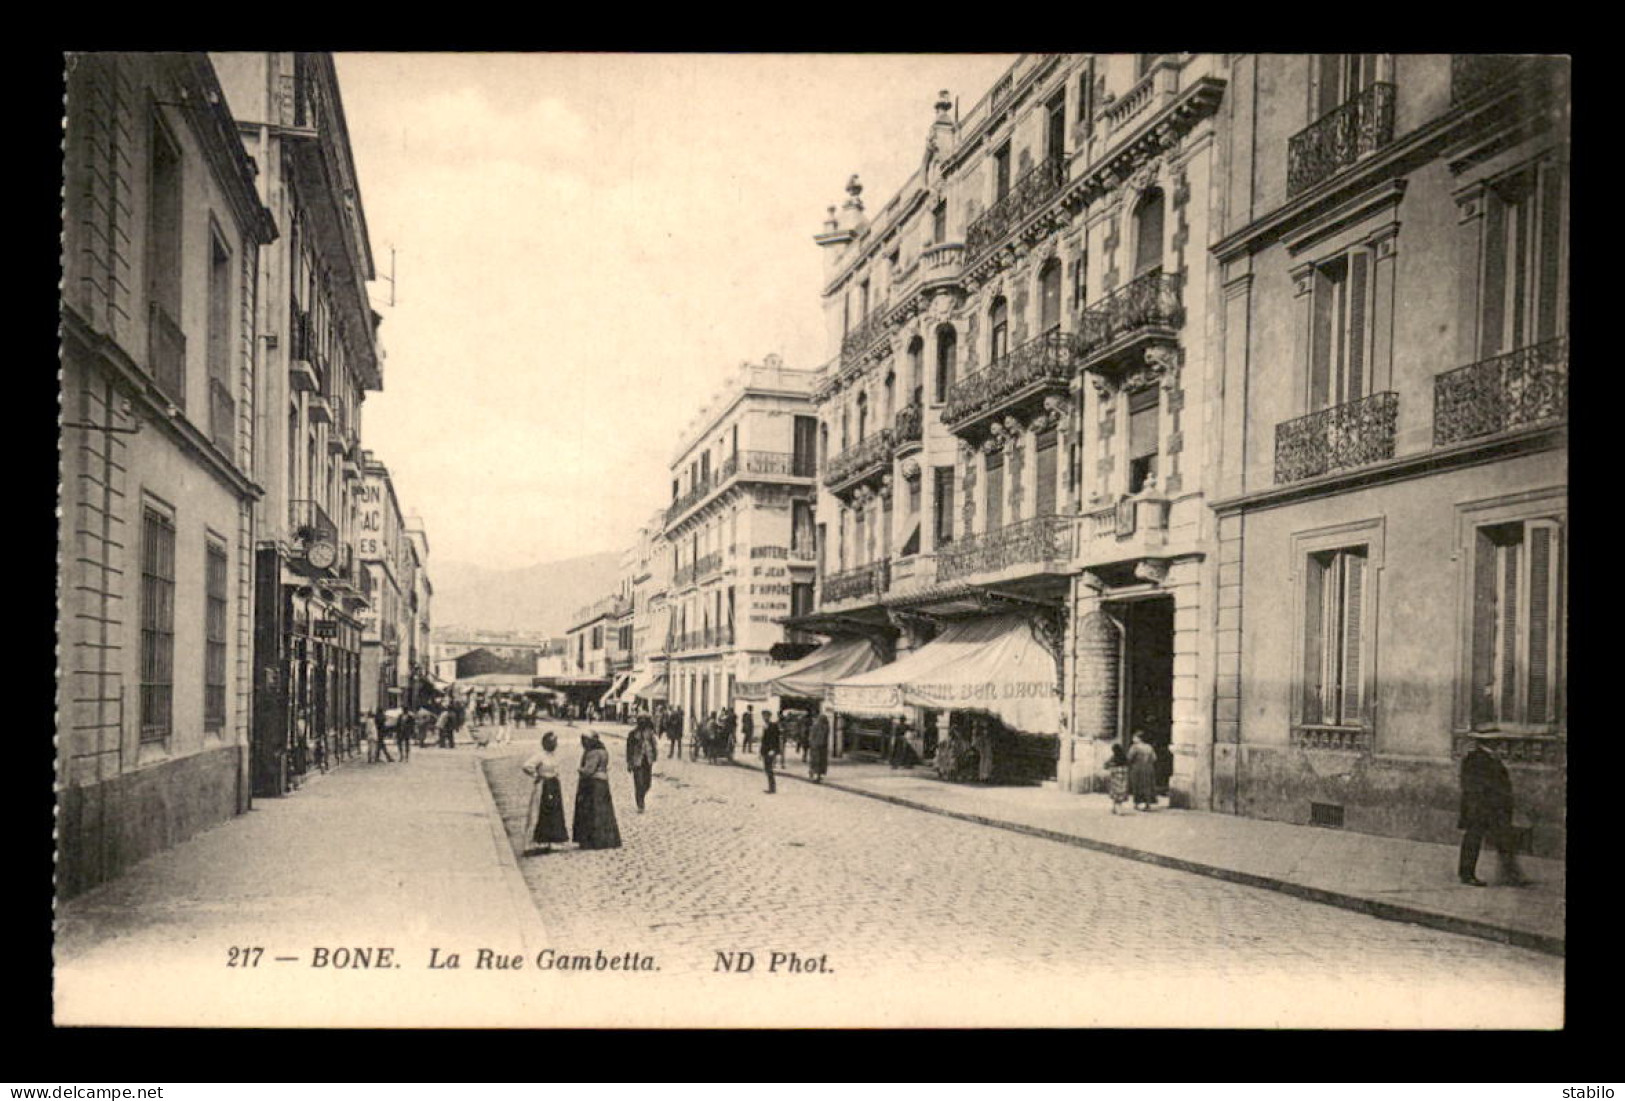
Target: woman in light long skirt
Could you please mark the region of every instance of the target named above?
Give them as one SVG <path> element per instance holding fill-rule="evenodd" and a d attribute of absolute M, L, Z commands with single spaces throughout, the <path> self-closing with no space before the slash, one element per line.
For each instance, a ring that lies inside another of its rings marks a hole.
<path fill-rule="evenodd" d="M 570 837 L 565 820 L 562 791 L 559 779 L 559 763 L 556 755 L 557 737 L 549 731 L 541 738 L 541 750 L 523 763 L 522 770 L 534 780 L 524 835 L 526 854 L 539 845 L 543 853 L 551 852 L 552 845 L 569 841 Z"/>

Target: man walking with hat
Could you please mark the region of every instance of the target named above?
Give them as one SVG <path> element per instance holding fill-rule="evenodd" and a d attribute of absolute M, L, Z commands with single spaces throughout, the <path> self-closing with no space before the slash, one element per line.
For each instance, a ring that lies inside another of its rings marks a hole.
<path fill-rule="evenodd" d="M 1489 735 L 1475 732 L 1461 766 L 1461 797 L 1458 827 L 1464 830 L 1458 866 L 1459 878 L 1463 884 L 1480 887 L 1487 885 L 1475 873 L 1483 840 L 1487 837 L 1495 847 L 1499 857 L 1502 882 L 1516 887 L 1527 883 L 1518 865 L 1512 828 L 1514 801 L 1510 776 L 1505 766 L 1488 748 Z"/>

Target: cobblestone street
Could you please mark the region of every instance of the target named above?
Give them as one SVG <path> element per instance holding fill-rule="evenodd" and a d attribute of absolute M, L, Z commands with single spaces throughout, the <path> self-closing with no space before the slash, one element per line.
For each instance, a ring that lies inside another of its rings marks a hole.
<path fill-rule="evenodd" d="M 789 781 L 768 796 L 760 771 L 661 759 L 645 815 L 637 814 L 620 738 L 610 737 L 613 792 L 625 847 L 603 852 L 560 851 L 520 861 L 552 943 L 560 954 L 635 951 L 656 955 L 662 973 L 708 990 L 749 981 L 794 983 L 805 994 L 863 989 L 882 1002 L 906 990 L 909 1003 L 950 1005 L 971 1017 L 1002 1000 L 1031 1000 L 1036 1019 L 1057 1024 L 1113 1020 L 1264 1025 L 1381 1024 L 1414 1027 L 1552 1027 L 1560 1024 L 1563 962 L 1536 953 L 1362 915 Z M 511 839 L 522 830 L 528 782 L 518 768 L 524 743 L 484 763 Z M 718 952 L 754 952 L 753 975 L 718 974 Z M 787 954 L 825 962 L 826 974 L 787 974 Z M 563 729 L 560 755 L 575 760 L 574 732 Z M 573 800 L 574 774 L 563 778 L 567 804 Z M 766 975 L 776 953 L 783 953 L 777 974 Z M 1072 1018 L 1053 999 L 1075 1002 Z"/>

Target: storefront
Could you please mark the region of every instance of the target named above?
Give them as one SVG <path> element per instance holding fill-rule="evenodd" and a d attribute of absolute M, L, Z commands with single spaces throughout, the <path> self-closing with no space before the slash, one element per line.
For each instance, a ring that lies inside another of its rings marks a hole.
<path fill-rule="evenodd" d="M 829 689 L 830 706 L 837 715 L 838 742 L 845 751 L 887 751 L 886 739 L 897 720 L 908 719 L 911 727 L 910 742 L 916 756 L 932 761 L 947 777 L 1021 783 L 1055 778 L 1062 707 L 1055 657 L 1022 615 L 997 615 L 949 622 L 936 639 L 892 663 L 834 682 Z"/>
<path fill-rule="evenodd" d="M 829 687 L 832 683 L 873 670 L 883 664 L 884 658 L 870 639 L 856 637 L 837 637 L 764 679 L 739 683 L 735 695 L 740 701 L 758 702 L 764 709 L 780 712 L 800 712 L 810 716 L 824 709 Z"/>

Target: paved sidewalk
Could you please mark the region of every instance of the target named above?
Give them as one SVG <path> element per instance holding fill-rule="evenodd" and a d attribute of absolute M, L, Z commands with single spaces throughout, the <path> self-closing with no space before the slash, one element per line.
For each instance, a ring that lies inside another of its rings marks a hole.
<path fill-rule="evenodd" d="M 1523 871 L 1534 882 L 1525 889 L 1493 885 L 1494 851 L 1481 856 L 1480 873 L 1493 883 L 1489 888 L 1469 887 L 1456 881 L 1456 846 L 1275 822 L 1223 814 L 1167 809 L 1113 815 L 1107 795 L 1083 795 L 1036 787 L 995 787 L 943 782 L 928 767 L 894 770 L 885 764 L 836 759 L 824 781 L 825 786 L 921 810 L 1039 836 L 1145 862 L 1268 889 L 1393 920 L 1405 921 L 1560 955 L 1565 951 L 1565 865 L 1559 861 L 1523 858 Z M 779 776 L 808 783 L 805 762 L 793 751 Z M 735 765 L 760 769 L 759 760 L 738 757 Z"/>
<path fill-rule="evenodd" d="M 60 906 L 56 923 L 56 1020 L 57 1024 L 258 1026 L 512 1024 L 513 1006 L 491 1006 L 491 973 L 472 970 L 478 948 L 533 957 L 545 943 L 542 930 L 473 750 L 415 750 L 407 764 L 348 762 L 283 799 L 256 799 L 253 809 L 141 863 L 124 875 Z M 317 948 L 391 948 L 390 963 L 382 967 L 375 951 L 367 969 L 314 966 Z M 429 952 L 461 953 L 462 971 L 428 970 Z M 264 948 L 254 967 L 232 967 L 231 949 Z"/>

